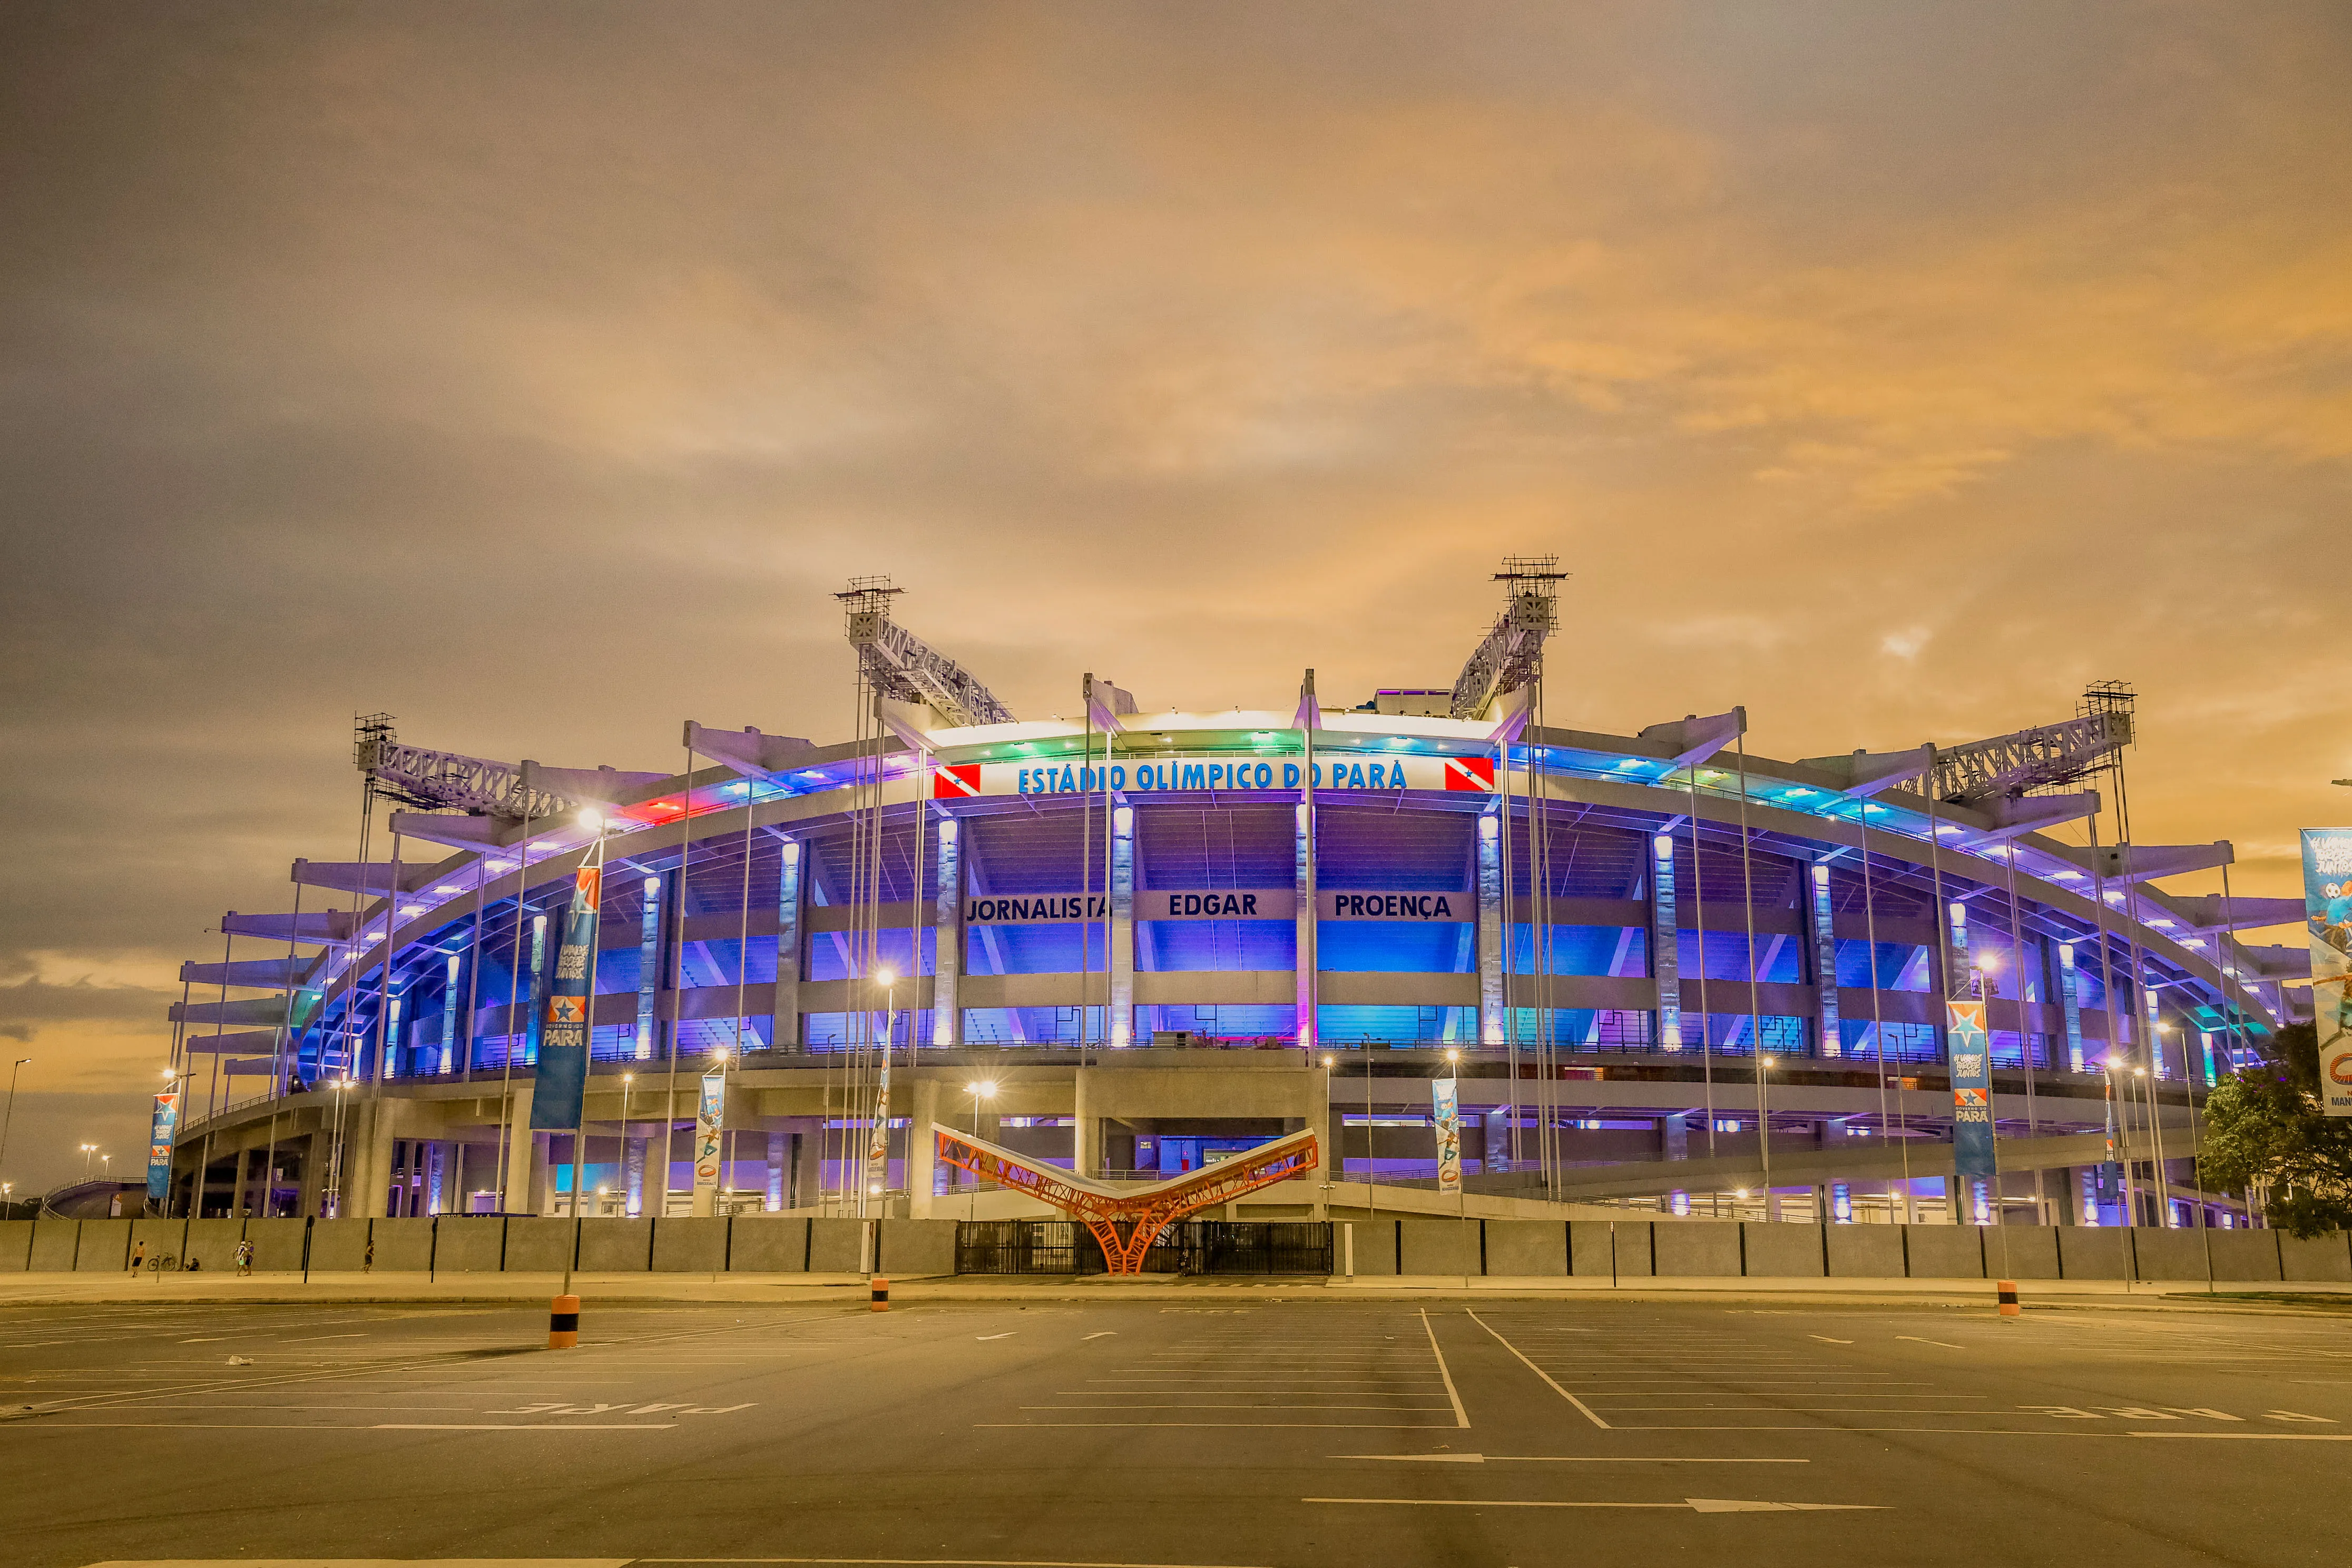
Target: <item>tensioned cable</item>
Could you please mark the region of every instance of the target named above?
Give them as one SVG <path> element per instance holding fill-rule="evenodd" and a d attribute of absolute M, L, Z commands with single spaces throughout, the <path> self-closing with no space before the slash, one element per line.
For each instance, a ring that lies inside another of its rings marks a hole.
<path fill-rule="evenodd" d="M 1769 1161 L 1769 1102 L 1767 1097 L 1764 1042 L 1760 1032 L 1760 1005 L 1757 973 L 1752 872 L 1747 775 L 1745 767 L 1744 724 L 1737 739 L 1738 808 L 1743 887 L 1743 912 L 1750 1008 L 1750 1043 L 1758 1090 L 1759 1149 L 1763 1166 L 1766 1218 L 1773 1217 Z"/>

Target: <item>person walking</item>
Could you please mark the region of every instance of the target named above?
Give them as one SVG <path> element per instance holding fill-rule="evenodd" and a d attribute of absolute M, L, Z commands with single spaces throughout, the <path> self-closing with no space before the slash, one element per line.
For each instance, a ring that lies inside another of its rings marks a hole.
<path fill-rule="evenodd" d="M 236 1261 L 239 1277 L 250 1277 L 254 1253 L 254 1243 L 249 1239 L 241 1239 L 236 1250 Z"/>
<path fill-rule="evenodd" d="M 375 1245 L 372 1233 L 366 1242 L 363 1253 L 362 1268 L 363 1274 L 372 1274 L 375 1253 Z"/>
<path fill-rule="evenodd" d="M 129 1261 L 129 1269 L 135 1275 L 142 1270 L 145 1262 L 147 1244 L 142 1240 L 134 1244 Z"/>

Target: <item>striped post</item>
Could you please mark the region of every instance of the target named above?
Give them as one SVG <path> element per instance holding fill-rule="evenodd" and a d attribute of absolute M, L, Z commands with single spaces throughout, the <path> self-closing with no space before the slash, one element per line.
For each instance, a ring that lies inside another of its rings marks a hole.
<path fill-rule="evenodd" d="M 581 1299 L 576 1295 L 566 1294 L 553 1298 L 551 1306 L 548 1348 L 551 1350 L 577 1348 Z"/>
<path fill-rule="evenodd" d="M 871 1278 L 870 1310 L 877 1312 L 889 1310 L 889 1282 L 887 1277 L 877 1275 Z"/>
<path fill-rule="evenodd" d="M 1998 1308 L 1999 1314 L 2005 1317 L 2015 1317 L 2021 1314 L 2017 1284 L 2011 1280 L 2000 1280 L 1997 1282 Z"/>

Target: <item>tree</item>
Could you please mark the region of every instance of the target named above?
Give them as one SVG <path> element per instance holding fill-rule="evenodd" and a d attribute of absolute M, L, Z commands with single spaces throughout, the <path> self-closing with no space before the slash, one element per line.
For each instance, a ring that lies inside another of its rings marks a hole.
<path fill-rule="evenodd" d="M 2352 1228 L 2352 1119 L 2327 1117 L 2322 1109 L 2316 1034 L 2311 1024 L 2282 1028 L 2262 1049 L 2263 1060 L 2231 1076 L 2215 1088 L 2206 1102 L 2206 1142 L 2199 1163 L 2200 1179 L 2210 1191 L 2267 1190 L 2264 1212 L 2272 1225 L 2304 1238 Z"/>

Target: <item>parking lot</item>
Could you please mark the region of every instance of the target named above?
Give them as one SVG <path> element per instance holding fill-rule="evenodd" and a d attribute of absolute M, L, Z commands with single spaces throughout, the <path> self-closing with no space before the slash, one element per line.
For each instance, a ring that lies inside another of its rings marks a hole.
<path fill-rule="evenodd" d="M 201 1559 L 510 1559 L 1142 1564 L 1538 1563 L 1677 1559 L 1941 1563 L 2293 1563 L 2345 1562 L 2352 1544 L 2332 1483 L 2352 1433 L 2352 1354 L 2327 1317 L 2083 1308 L 2002 1321 L 1983 1309 L 1759 1301 L 1333 1301 L 1226 1291 L 1192 1301 L 1122 1300 L 1112 1287 L 1024 1301 L 916 1304 L 879 1316 L 853 1306 L 603 1308 L 591 1301 L 578 1352 L 543 1351 L 543 1312 L 439 1306 L 15 1308 L 0 1311 L 0 1440 L 13 1561 L 40 1564 Z"/>

